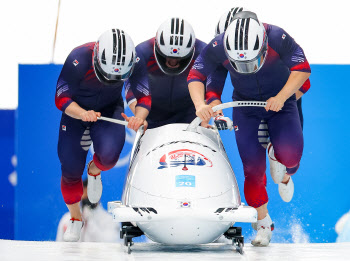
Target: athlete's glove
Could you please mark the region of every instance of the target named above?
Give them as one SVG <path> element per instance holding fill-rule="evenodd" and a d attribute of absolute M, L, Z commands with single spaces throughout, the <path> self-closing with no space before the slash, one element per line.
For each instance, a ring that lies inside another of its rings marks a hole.
<path fill-rule="evenodd" d="M 231 119 L 221 114 L 219 114 L 219 115 L 215 117 L 214 122 L 218 130 L 225 130 L 229 129 L 231 131 L 233 128 L 233 123 Z"/>

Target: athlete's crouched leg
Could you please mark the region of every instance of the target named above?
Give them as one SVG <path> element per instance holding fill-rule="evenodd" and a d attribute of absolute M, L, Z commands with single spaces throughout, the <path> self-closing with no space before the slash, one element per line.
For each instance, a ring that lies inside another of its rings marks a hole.
<path fill-rule="evenodd" d="M 257 230 L 257 233 L 255 237 L 251 242 L 253 246 L 268 246 L 272 236 L 272 232 L 274 228 L 272 221 L 268 213 L 267 208 L 268 197 L 266 189 L 266 175 L 264 174 L 260 179 L 255 177 L 257 175 L 246 177 L 245 182 L 244 188 L 245 196 L 247 203 L 257 209 L 258 213 L 258 219 L 257 223 L 253 223 L 252 225 L 255 230 Z"/>
<path fill-rule="evenodd" d="M 80 202 L 81 198 L 83 194 L 83 186 L 81 176 L 80 178 L 76 178 L 66 177 L 62 175 L 61 180 L 61 190 L 64 201 L 67 205 L 71 205 Z"/>
<path fill-rule="evenodd" d="M 300 142 L 296 142 L 293 144 L 286 144 L 274 146 L 275 152 L 275 156 L 278 161 L 285 166 L 286 166 L 287 173 L 288 175 L 292 175 L 296 173 L 299 167 L 301 158 L 302 156 L 303 146 L 302 141 Z"/>
<path fill-rule="evenodd" d="M 105 171 L 109 170 L 115 166 L 119 158 L 119 152 L 118 155 L 115 151 L 113 152 L 106 152 L 101 155 L 100 153 L 99 156 L 96 152 L 93 157 L 93 161 L 97 167 L 98 168 L 103 171 Z"/>
<path fill-rule="evenodd" d="M 254 176 L 250 175 L 246 176 L 244 186 L 244 190 L 245 198 L 249 206 L 251 206 L 255 208 L 259 208 L 260 207 L 268 202 L 268 195 L 266 189 L 266 175 L 264 174 L 262 178 L 257 178 L 254 174 Z"/>
<path fill-rule="evenodd" d="M 285 174 L 282 181 L 278 185 L 278 190 L 281 197 L 283 201 L 288 202 L 292 200 L 294 193 L 294 183 L 291 176 L 296 173 L 299 167 L 302 154 L 303 146 L 302 138 L 301 140 L 297 140 L 292 144 L 286 144 L 279 146 L 275 146 L 275 154 L 276 158 L 279 162 L 285 166 Z"/>

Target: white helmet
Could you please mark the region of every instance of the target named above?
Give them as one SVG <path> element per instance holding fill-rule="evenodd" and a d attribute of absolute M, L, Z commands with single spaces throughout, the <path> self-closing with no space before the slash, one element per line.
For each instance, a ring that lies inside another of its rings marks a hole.
<path fill-rule="evenodd" d="M 193 29 L 190 24 L 183 19 L 179 18 L 171 18 L 163 23 L 159 28 L 156 35 L 154 47 L 154 51 L 156 60 L 158 65 L 163 72 L 167 74 L 173 75 L 177 75 L 183 73 L 189 65 L 193 57 L 195 49 L 195 35 Z M 180 65 L 178 68 L 171 68 L 166 65 L 166 58 L 178 58 Z"/>
<path fill-rule="evenodd" d="M 100 82 L 107 85 L 111 85 L 115 84 L 120 81 L 124 81 L 128 79 L 132 73 L 135 62 L 135 48 L 133 42 L 129 36 L 123 30 L 117 29 L 112 29 L 105 32 L 101 35 L 96 43 L 94 48 L 93 61 L 93 65 L 95 73 Z"/>
<path fill-rule="evenodd" d="M 227 28 L 231 23 L 233 20 L 233 16 L 237 13 L 243 11 L 248 11 L 248 10 L 242 7 L 233 7 L 232 9 L 226 12 L 221 16 L 219 21 L 216 27 L 215 32 L 215 37 L 220 34 L 225 32 Z"/>
<path fill-rule="evenodd" d="M 230 25 L 227 29 L 224 36 L 224 49 L 234 69 L 239 73 L 247 74 L 251 73 L 255 73 L 263 66 L 267 53 L 267 48 L 268 40 L 264 26 L 258 20 L 256 14 L 248 11 L 237 13 Z"/>

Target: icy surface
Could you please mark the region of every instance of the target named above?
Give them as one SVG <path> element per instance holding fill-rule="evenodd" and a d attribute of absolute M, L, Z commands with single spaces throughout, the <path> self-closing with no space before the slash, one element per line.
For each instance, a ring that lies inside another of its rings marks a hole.
<path fill-rule="evenodd" d="M 10 241 L 6 240 L 0 240 L 0 261 L 32 260 L 39 261 L 43 260 L 48 261 L 68 261 L 82 260 L 86 261 L 111 260 L 115 261 L 124 260 L 141 260 L 164 261 L 179 260 L 183 261 L 192 260 L 283 260 L 349 260 L 350 248 L 350 243 L 307 244 L 272 244 L 266 248 L 262 248 L 254 247 L 247 243 L 244 249 L 245 252 L 243 256 L 234 251 L 231 245 L 218 243 L 214 244 L 191 246 L 167 246 L 154 243 L 135 243 L 132 254 L 128 255 L 123 245 L 116 243 L 75 243 L 53 242 Z"/>

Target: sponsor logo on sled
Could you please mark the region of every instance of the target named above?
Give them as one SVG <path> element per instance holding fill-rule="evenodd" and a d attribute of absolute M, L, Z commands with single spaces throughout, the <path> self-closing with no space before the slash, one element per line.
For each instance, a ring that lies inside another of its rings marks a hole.
<path fill-rule="evenodd" d="M 186 149 L 183 149 L 179 150 L 173 151 L 163 155 L 160 159 L 159 162 L 160 166 L 157 168 L 159 169 L 182 166 L 182 168 L 190 166 L 202 166 L 211 167 L 213 166 L 212 161 L 202 154 L 196 151 Z"/>

